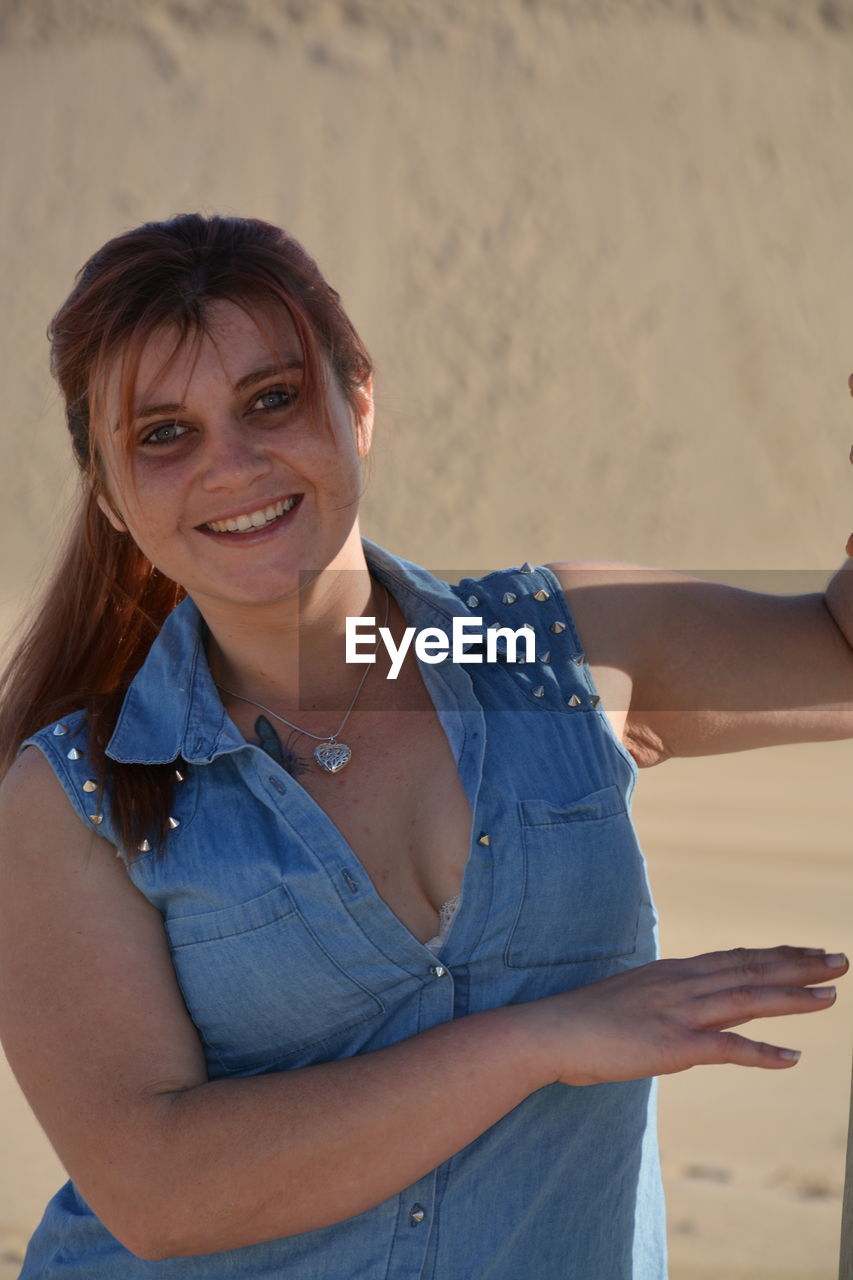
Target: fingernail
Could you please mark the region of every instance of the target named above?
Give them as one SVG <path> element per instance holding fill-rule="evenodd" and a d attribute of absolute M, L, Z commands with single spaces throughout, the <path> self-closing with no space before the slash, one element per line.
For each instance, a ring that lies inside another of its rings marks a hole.
<path fill-rule="evenodd" d="M 828 967 L 833 968 L 843 967 L 847 962 L 847 957 L 842 952 L 825 956 L 825 962 Z"/>
<path fill-rule="evenodd" d="M 799 1060 L 801 1056 L 801 1050 L 781 1049 L 778 1052 L 778 1056 L 784 1060 L 795 1062 Z"/>
<path fill-rule="evenodd" d="M 824 986 L 826 987 L 809 988 L 809 992 L 815 999 L 828 1001 L 834 999 L 836 995 L 836 988 L 833 986 Z"/>

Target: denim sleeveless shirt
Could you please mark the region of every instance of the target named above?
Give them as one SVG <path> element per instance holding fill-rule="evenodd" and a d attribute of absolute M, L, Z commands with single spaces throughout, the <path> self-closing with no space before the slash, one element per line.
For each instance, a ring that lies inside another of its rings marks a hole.
<path fill-rule="evenodd" d="M 153 848 L 125 858 L 133 882 L 161 912 L 183 998 L 200 1035 L 211 1079 L 288 1070 L 385 1047 L 450 1019 L 583 986 L 655 957 L 655 918 L 642 855 L 629 814 L 636 768 L 602 711 L 565 598 L 553 574 L 545 568 L 499 571 L 452 586 L 365 541 L 369 567 L 395 598 L 409 625 L 451 630 L 453 616 L 483 617 L 484 625 L 534 628 L 536 662 L 510 661 L 500 640 L 495 662 L 421 664 L 422 674 L 450 745 L 474 816 L 460 907 L 438 956 L 417 940 L 383 902 L 341 834 L 295 779 L 239 734 L 222 706 L 205 660 L 203 620 L 187 598 L 167 620 L 127 695 L 107 752 L 117 762 L 176 762 L 173 824 L 164 858 Z M 663 1280 L 666 1273 L 662 1202 L 653 1114 L 652 1080 L 579 1087 L 556 1084 L 537 1091 L 440 1167 L 376 1207 L 333 1226 L 231 1251 L 155 1262 L 139 1260 L 103 1227 L 70 1181 L 52 1198 L 29 1246 L 20 1280 L 197 1280 L 519 1280 Z M 84 718 L 75 714 L 29 739 L 47 756 L 80 818 L 112 840 L 108 796 L 99 810 L 91 788 Z"/>

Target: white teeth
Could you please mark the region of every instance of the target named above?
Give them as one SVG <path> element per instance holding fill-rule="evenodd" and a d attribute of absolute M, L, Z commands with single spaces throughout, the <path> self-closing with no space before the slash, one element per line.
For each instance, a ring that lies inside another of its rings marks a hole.
<path fill-rule="evenodd" d="M 279 501 L 263 509 L 224 520 L 208 522 L 207 527 L 216 532 L 242 532 L 262 528 L 293 508 L 297 501 L 297 497 L 293 496 L 283 501 Z"/>

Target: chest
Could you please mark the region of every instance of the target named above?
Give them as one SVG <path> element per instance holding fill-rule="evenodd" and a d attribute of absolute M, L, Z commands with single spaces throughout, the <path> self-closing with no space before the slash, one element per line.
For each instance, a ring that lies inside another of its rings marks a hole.
<path fill-rule="evenodd" d="M 352 751 L 351 761 L 338 774 L 325 773 L 313 760 L 314 741 L 306 736 L 288 738 L 287 746 L 299 759 L 292 771 L 303 791 L 330 820 L 356 856 L 380 897 L 412 934 L 423 943 L 438 933 L 440 907 L 460 892 L 471 838 L 471 811 L 448 739 L 426 692 L 413 679 L 396 691 L 398 706 L 376 706 L 355 712 L 339 737 Z M 230 713 L 248 741 L 257 740 L 252 708 L 237 708 Z"/>
<path fill-rule="evenodd" d="M 336 826 L 367 873 L 380 897 L 419 940 L 426 941 L 437 933 L 440 906 L 460 892 L 471 836 L 471 812 L 446 735 L 432 710 L 366 712 L 345 737 L 353 752 L 351 763 L 339 774 L 330 776 L 313 766 L 298 778 L 302 786 Z"/>

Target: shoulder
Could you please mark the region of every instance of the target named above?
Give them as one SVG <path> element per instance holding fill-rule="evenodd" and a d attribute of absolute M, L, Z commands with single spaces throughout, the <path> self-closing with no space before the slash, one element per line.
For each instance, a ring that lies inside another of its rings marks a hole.
<path fill-rule="evenodd" d="M 103 910 L 111 911 L 116 902 L 132 898 L 142 902 L 114 845 L 104 835 L 102 828 L 81 820 L 64 786 L 46 756 L 31 746 L 23 750 L 0 784 L 0 946 L 11 935 L 19 937 L 29 929 L 40 947 L 49 946 L 51 929 L 55 930 L 73 904 L 85 901 L 98 903 Z"/>
<path fill-rule="evenodd" d="M 588 652 L 608 659 L 618 657 L 627 669 L 635 673 L 652 654 L 660 652 L 660 641 L 674 616 L 673 603 L 685 597 L 684 586 L 706 586 L 688 575 L 672 571 L 629 563 L 601 561 L 559 561 L 548 565 L 564 592 L 579 626 L 588 636 L 586 643 Z"/>
<path fill-rule="evenodd" d="M 90 756 L 85 712 L 76 712 L 42 728 L 22 743 L 18 757 L 3 780 L 2 794 L 10 805 L 27 801 L 29 821 L 34 822 L 40 817 L 39 800 L 43 796 L 55 818 L 54 801 L 61 803 L 61 811 L 71 825 L 83 826 L 83 832 L 96 830 L 97 834 L 109 837 L 111 833 L 108 797 L 102 797 Z"/>
<path fill-rule="evenodd" d="M 24 820 L 31 816 L 39 817 L 45 804 L 49 805 L 57 799 L 64 801 L 63 810 L 69 808 L 54 770 L 41 751 L 28 747 L 23 749 L 5 775 L 0 786 L 0 816 Z"/>
<path fill-rule="evenodd" d="M 15 839 L 19 839 L 25 831 L 35 826 L 55 825 L 65 836 L 76 835 L 81 826 L 54 764 L 44 752 L 35 748 L 32 740 L 20 753 L 0 783 L 0 828 L 7 837 L 15 833 Z"/>
<path fill-rule="evenodd" d="M 42 752 L 30 747 L 22 751 L 0 784 L 0 883 L 2 896 L 21 909 L 23 901 L 34 893 L 42 901 L 46 894 L 54 895 L 63 884 L 68 889 L 67 876 L 88 865 L 95 850 L 102 849 L 111 862 L 117 862 L 112 847 L 98 836 L 94 827 L 83 825 L 53 767 Z"/>
<path fill-rule="evenodd" d="M 620 739 L 640 767 L 648 767 L 667 758 L 671 753 L 664 745 L 658 732 L 651 730 L 645 708 L 670 705 L 669 695 L 659 682 L 678 664 L 680 651 L 691 649 L 691 637 L 685 634 L 685 607 L 701 620 L 702 610 L 693 590 L 685 592 L 685 586 L 703 586 L 688 575 L 630 563 L 601 561 L 560 561 L 547 565 L 562 589 L 596 682 Z"/>

